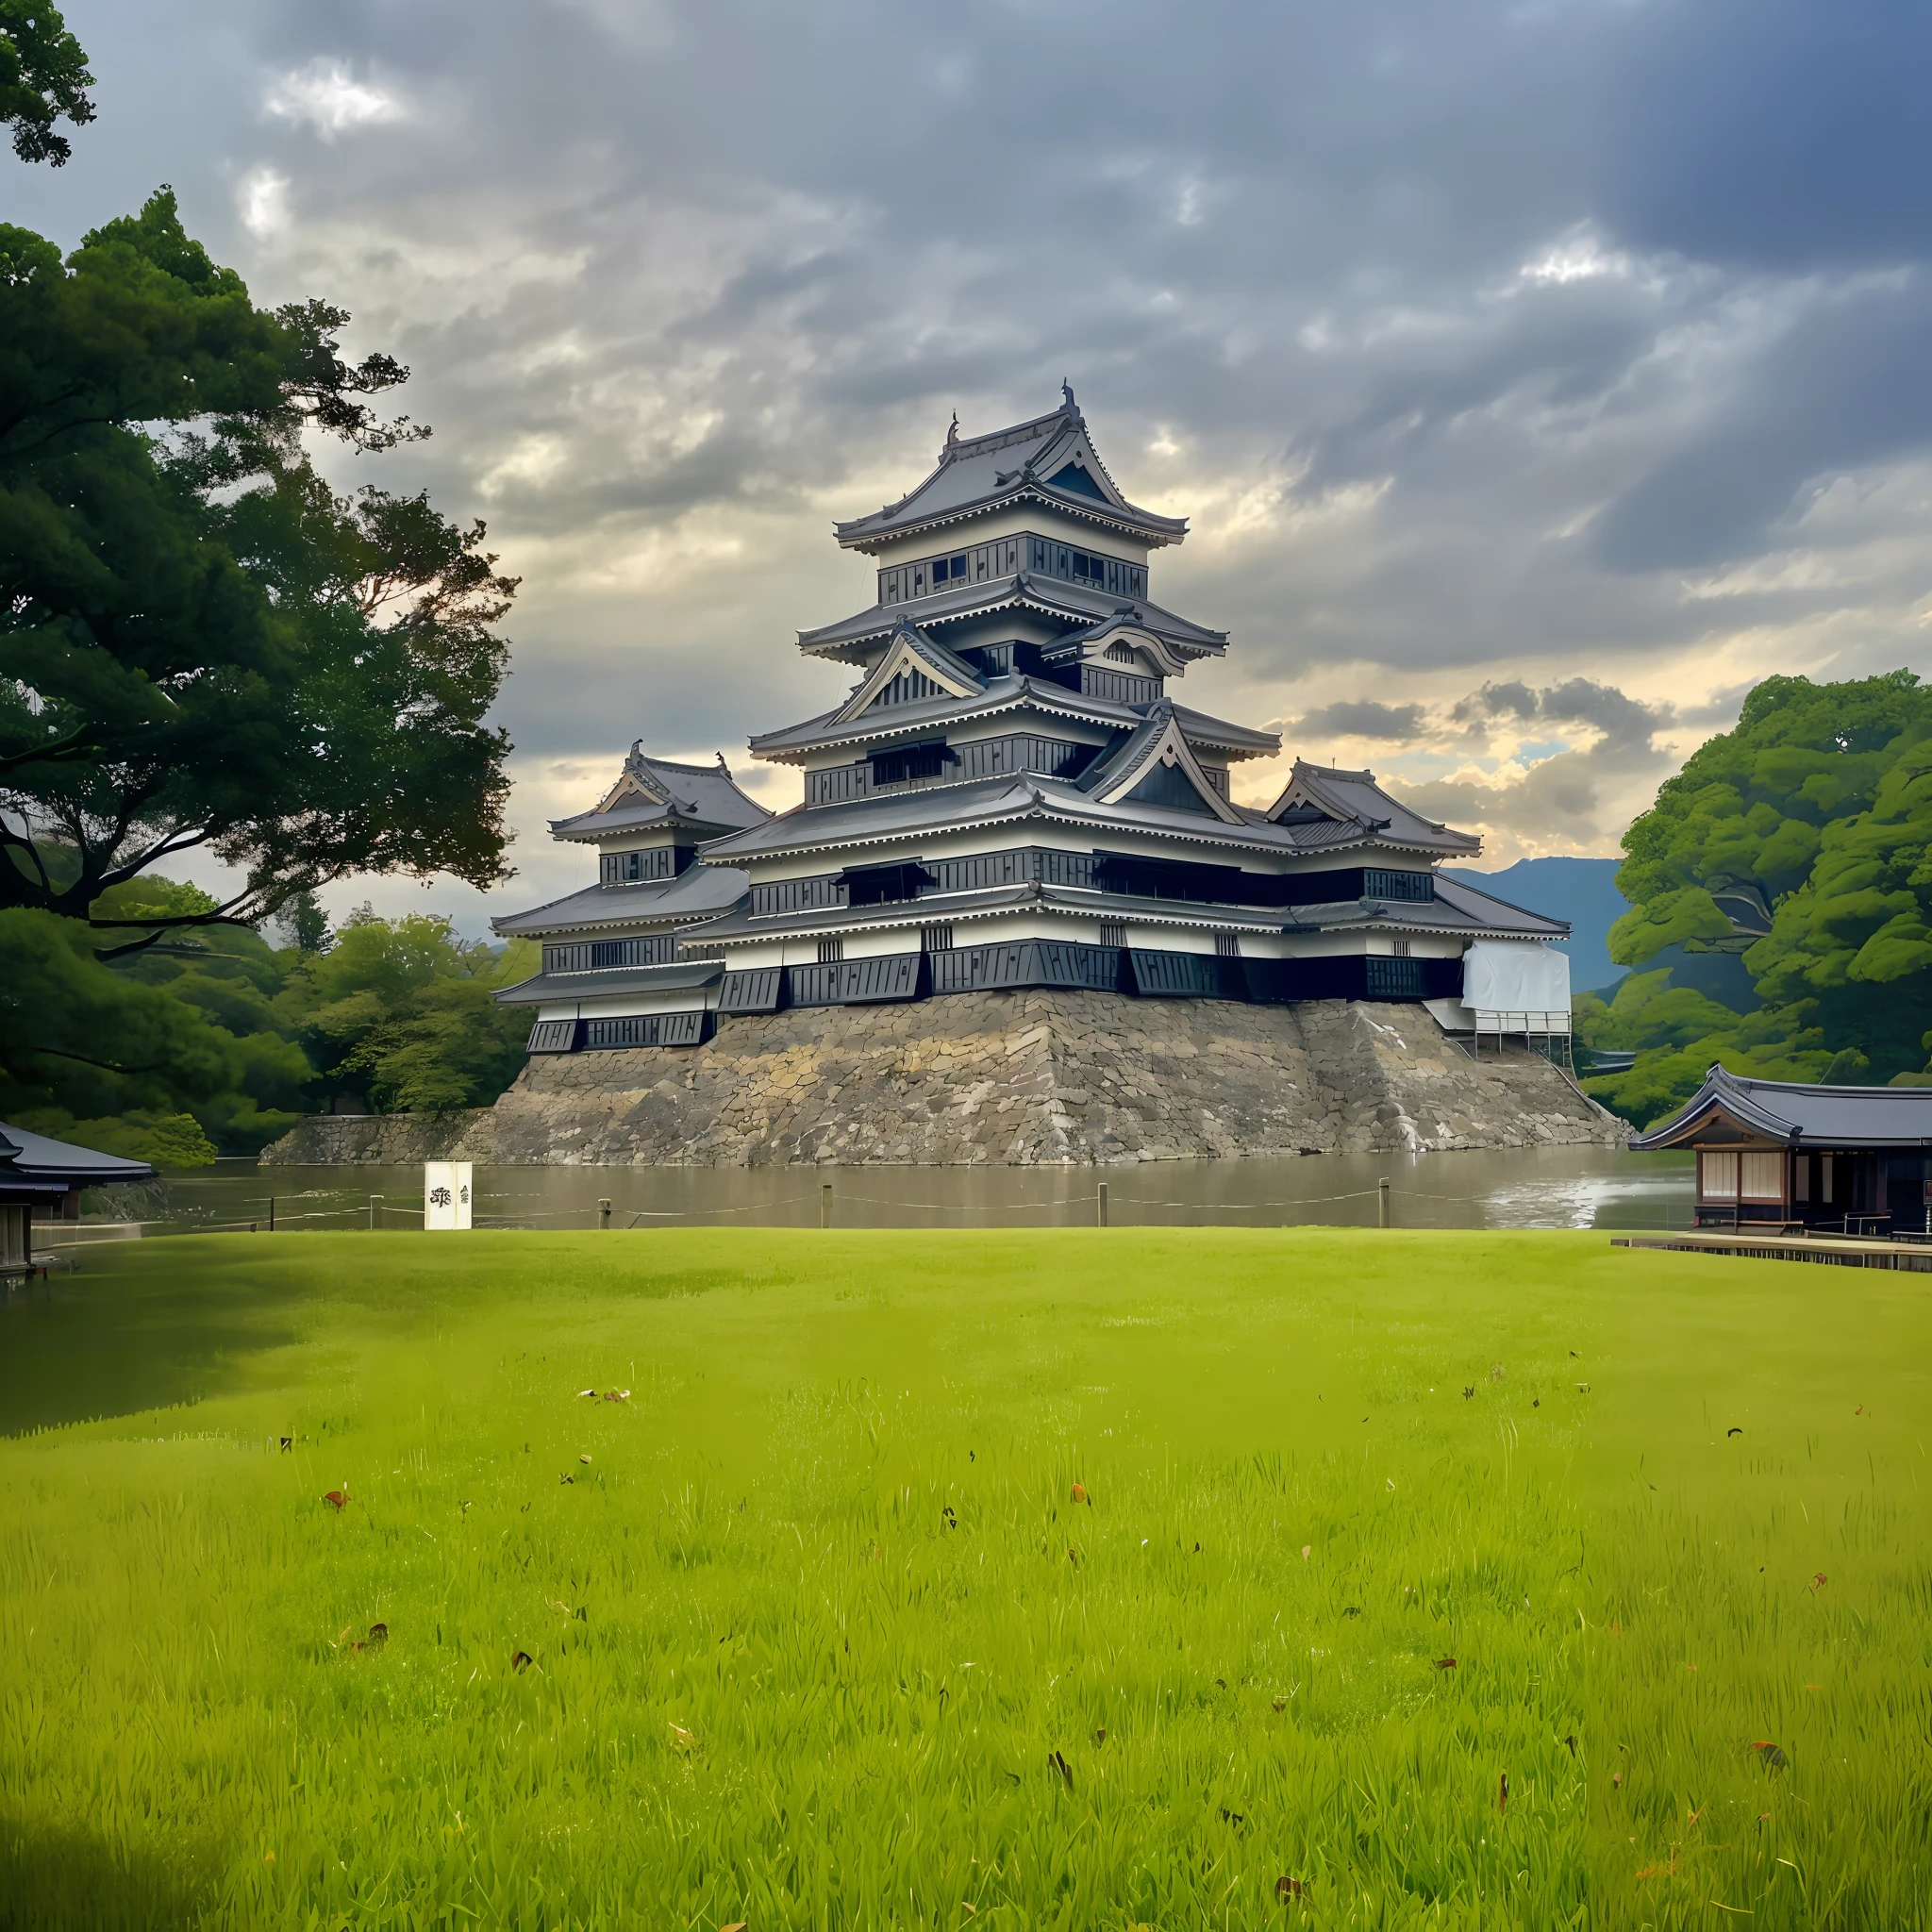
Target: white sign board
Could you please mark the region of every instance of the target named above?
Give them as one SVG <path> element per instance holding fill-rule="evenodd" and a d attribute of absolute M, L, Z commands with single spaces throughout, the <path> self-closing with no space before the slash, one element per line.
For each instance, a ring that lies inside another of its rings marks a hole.
<path fill-rule="evenodd" d="M 473 1179 L 470 1162 L 427 1162 L 425 1166 L 424 1226 L 425 1230 L 469 1229 L 472 1225 Z"/>

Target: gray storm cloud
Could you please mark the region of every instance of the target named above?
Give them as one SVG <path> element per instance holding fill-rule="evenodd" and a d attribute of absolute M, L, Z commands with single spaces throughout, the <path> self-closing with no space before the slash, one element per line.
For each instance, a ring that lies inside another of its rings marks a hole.
<path fill-rule="evenodd" d="M 408 405 L 434 441 L 344 469 L 480 515 L 524 587 L 502 715 L 515 741 L 520 879 L 498 907 L 575 883 L 579 866 L 542 834 L 635 736 L 673 755 L 720 749 L 834 700 L 836 674 L 797 658 L 791 635 L 869 601 L 869 571 L 831 545 L 828 524 L 897 495 L 928 468 L 953 408 L 969 430 L 1037 412 L 1071 375 L 1108 461 L 1135 498 L 1196 520 L 1189 544 L 1156 559 L 1156 594 L 1235 636 L 1228 661 L 1189 678 L 1188 703 L 1287 728 L 1291 745 L 1408 774 L 1436 815 L 1484 824 L 1497 863 L 1528 850 L 1606 851 L 1676 758 L 1772 669 L 1844 675 L 1924 658 L 1932 386 L 1922 351 L 1932 275 L 1924 119 L 1905 81 L 1932 45 L 1920 16 L 1892 6 L 1591 1 L 1549 8 L 1400 0 L 1372 9 L 1250 1 L 1188 14 L 1142 4 L 765 7 L 504 0 L 320 8 L 282 0 L 77 1 L 68 10 L 101 78 L 100 113 L 65 170 L 9 175 L 9 216 L 67 242 L 172 180 L 192 225 L 270 302 L 322 293 L 355 310 L 357 345 L 391 347 L 416 369 Z M 425 903 L 415 889 L 375 886 L 377 905 Z M 1783 183 L 1781 215 L 1746 158 Z M 439 888 L 474 926 L 482 907 Z"/>

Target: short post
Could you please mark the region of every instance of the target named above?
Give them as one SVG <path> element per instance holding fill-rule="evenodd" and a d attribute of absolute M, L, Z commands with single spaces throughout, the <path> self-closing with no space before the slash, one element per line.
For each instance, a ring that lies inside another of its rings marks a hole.
<path fill-rule="evenodd" d="M 1391 1182 L 1389 1177 L 1385 1176 L 1378 1181 L 1378 1226 L 1385 1229 L 1391 1227 Z"/>
<path fill-rule="evenodd" d="M 600 1228 L 607 1229 L 611 1225 L 612 1204 L 609 1199 L 600 1197 L 597 1204 L 598 1211 L 598 1224 Z"/>
<path fill-rule="evenodd" d="M 830 1229 L 833 1225 L 833 1191 L 831 1183 L 822 1184 L 820 1207 L 821 1210 L 820 1226 L 824 1229 Z"/>
<path fill-rule="evenodd" d="M 1104 1228 L 1109 1224 L 1108 1183 L 1102 1179 L 1097 1185 L 1096 1225 Z"/>
<path fill-rule="evenodd" d="M 275 1231 L 275 1197 L 269 1197 L 268 1230 L 272 1233 Z"/>
<path fill-rule="evenodd" d="M 369 1229 L 375 1232 L 378 1226 L 382 1196 L 372 1194 L 369 1199 Z"/>

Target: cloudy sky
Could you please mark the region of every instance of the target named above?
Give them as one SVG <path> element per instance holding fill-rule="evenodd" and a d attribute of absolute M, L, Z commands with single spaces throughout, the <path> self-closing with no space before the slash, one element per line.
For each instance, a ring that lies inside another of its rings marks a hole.
<path fill-rule="evenodd" d="M 449 513 L 482 516 L 522 591 L 501 716 L 513 736 L 518 878 L 488 902 L 501 911 L 581 883 L 582 855 L 549 846 L 544 821 L 591 803 L 633 737 L 666 755 L 704 757 L 834 702 L 841 674 L 797 656 L 792 634 L 871 602 L 870 567 L 831 543 L 828 524 L 897 496 L 928 470 L 954 408 L 969 433 L 1047 409 L 1069 376 L 1108 466 L 1136 501 L 1194 521 L 1186 547 L 1156 556 L 1155 596 L 1234 635 L 1227 660 L 1190 675 L 1188 703 L 1284 732 L 1283 759 L 1246 767 L 1241 796 L 1271 799 L 1293 753 L 1374 768 L 1436 814 L 1484 832 L 1491 865 L 1539 853 L 1607 853 L 1660 781 L 1771 671 L 1839 677 L 1926 661 L 1932 613 L 1932 122 L 1923 105 L 1932 10 L 1887 0 L 1238 0 L 1191 8 L 1059 0 L 818 0 L 810 7 L 708 0 L 71 0 L 66 16 L 92 58 L 100 113 L 64 171 L 8 169 L 8 214 L 65 242 L 172 181 L 190 226 L 267 302 L 322 294 L 354 310 L 353 348 L 389 347 L 415 369 L 405 407 L 436 427 L 431 442 L 338 465 L 339 480 L 429 488 Z M 335 903 L 443 909 L 478 931 L 486 902 L 446 879 L 345 887 Z M 797 774 L 752 766 L 748 785 L 774 806 L 796 800 Z"/>

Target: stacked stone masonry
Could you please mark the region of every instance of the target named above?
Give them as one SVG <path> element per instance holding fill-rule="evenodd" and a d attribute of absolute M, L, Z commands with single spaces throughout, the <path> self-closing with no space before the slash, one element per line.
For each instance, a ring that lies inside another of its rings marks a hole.
<path fill-rule="evenodd" d="M 665 1164 L 754 1166 L 805 1163 L 1089 1164 L 1167 1158 L 1622 1143 L 1630 1128 L 1585 1096 L 1561 1071 L 1520 1047 L 1474 1060 L 1418 1006 L 1319 1002 L 1272 1008 L 1210 1001 L 1124 1001 L 1108 993 L 1041 991 L 968 994 L 902 1006 L 824 1008 L 726 1019 L 713 1041 L 695 1050 L 650 1048 L 536 1057 L 492 1108 L 443 1116 L 308 1120 L 266 1153 L 271 1162 L 406 1161 L 445 1158 L 511 1164 Z"/>

